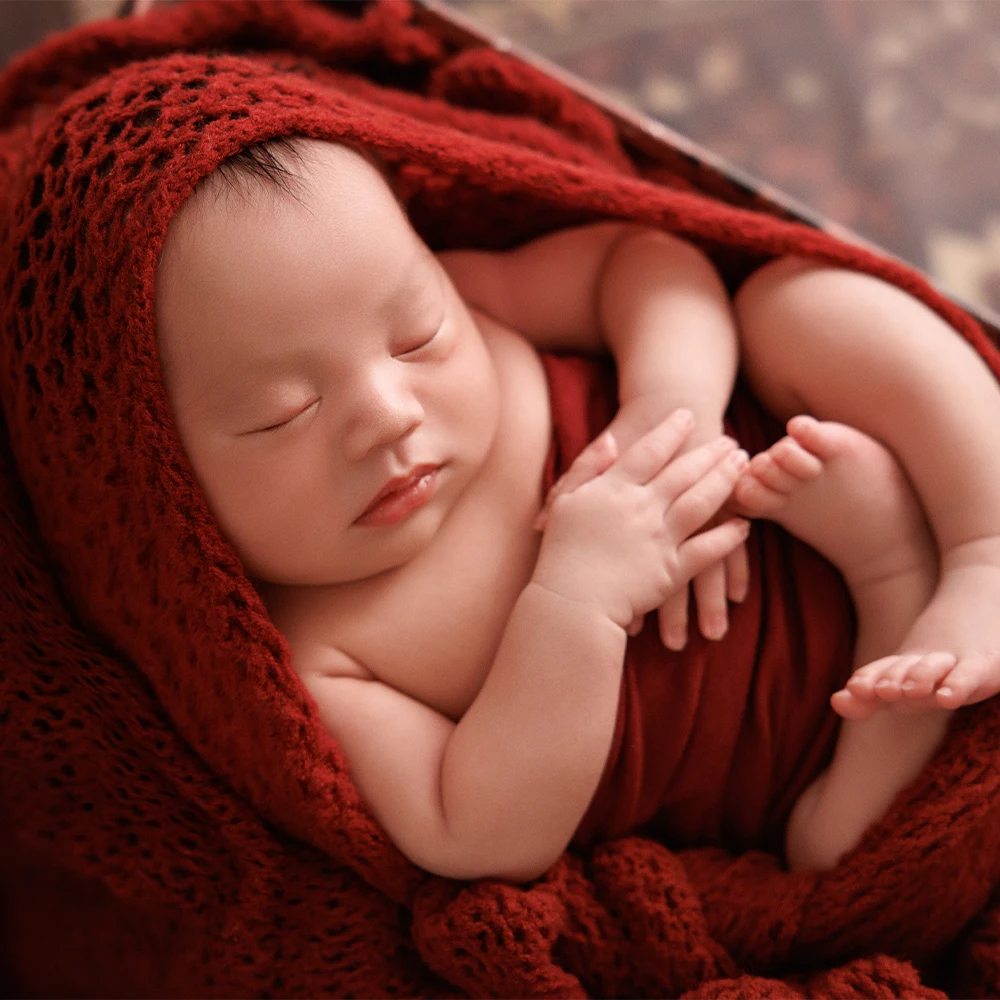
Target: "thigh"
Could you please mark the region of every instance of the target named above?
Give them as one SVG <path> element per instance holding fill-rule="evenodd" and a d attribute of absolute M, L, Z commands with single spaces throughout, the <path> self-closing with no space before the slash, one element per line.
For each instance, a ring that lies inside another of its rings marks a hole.
<path fill-rule="evenodd" d="M 837 419 L 865 429 L 863 421 L 900 412 L 915 400 L 953 405 L 954 391 L 965 392 L 970 377 L 974 393 L 1000 401 L 994 378 L 978 354 L 949 324 L 920 301 L 895 286 L 869 275 L 798 258 L 782 258 L 762 267 L 747 280 L 733 299 L 740 334 L 741 360 L 745 376 L 760 399 L 780 416 L 805 410 L 822 419 Z M 872 401 L 882 404 L 873 411 Z"/>

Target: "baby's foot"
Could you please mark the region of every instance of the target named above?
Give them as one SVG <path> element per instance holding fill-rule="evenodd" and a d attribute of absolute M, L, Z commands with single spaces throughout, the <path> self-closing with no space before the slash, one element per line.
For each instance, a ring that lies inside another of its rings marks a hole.
<path fill-rule="evenodd" d="M 872 644 L 891 650 L 930 599 L 937 580 L 936 550 L 919 502 L 898 462 L 883 445 L 852 427 L 799 415 L 788 422 L 789 435 L 754 457 L 733 491 L 741 513 L 774 520 L 828 558 L 844 575 L 858 611 L 859 628 L 874 620 L 887 641 Z M 956 662 L 951 654 L 932 651 L 906 659 L 890 658 L 869 665 L 832 698 L 833 707 L 844 717 L 866 718 L 891 701 L 925 703 L 940 675 Z"/>
<path fill-rule="evenodd" d="M 855 674 L 868 686 L 870 673 L 880 673 L 905 699 L 922 698 L 942 708 L 952 709 L 981 701 L 1000 693 L 1000 617 L 996 614 L 1000 603 L 1000 562 L 992 550 L 997 542 L 991 539 L 983 539 L 962 548 L 942 553 L 940 582 L 925 610 L 920 614 L 900 645 L 899 657 L 874 662 Z M 947 649 L 952 653 L 950 662 L 915 669 L 908 667 L 908 662 L 928 649 Z"/>
<path fill-rule="evenodd" d="M 893 454 L 876 440 L 850 426 L 799 415 L 787 422 L 788 435 L 764 452 L 756 454 L 734 487 L 734 497 L 744 513 L 773 520 L 819 551 L 839 569 L 852 589 L 866 586 L 882 579 L 914 572 L 936 577 L 936 550 L 917 497 Z M 929 598 L 933 582 L 926 590 Z"/>

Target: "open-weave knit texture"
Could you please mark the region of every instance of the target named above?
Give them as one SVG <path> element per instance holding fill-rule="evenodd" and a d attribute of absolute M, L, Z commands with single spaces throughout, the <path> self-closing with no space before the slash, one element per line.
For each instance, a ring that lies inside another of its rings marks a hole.
<path fill-rule="evenodd" d="M 815 231 L 698 193 L 696 183 L 631 160 L 606 119 L 558 85 L 488 49 L 456 53 L 415 23 L 406 2 L 378 3 L 356 18 L 306 3 L 187 3 L 134 20 L 92 25 L 53 39 L 14 62 L 0 79 L 0 749 L 0 878 L 4 985 L 18 994 L 244 996 L 254 995 L 872 997 L 1000 996 L 1000 907 L 993 899 L 1000 874 L 1000 714 L 993 701 L 961 713 L 941 753 L 846 862 L 831 873 L 788 875 L 773 855 L 697 849 L 676 852 L 636 835 L 566 854 L 537 884 L 458 883 L 427 875 L 406 862 L 369 816 L 290 663 L 288 651 L 207 510 L 173 428 L 155 349 L 153 279 L 167 224 L 199 179 L 246 144 L 289 133 L 362 143 L 387 162 L 414 223 L 432 247 L 504 247 L 562 225 L 610 217 L 635 219 L 690 237 L 718 257 L 733 283 L 764 259 L 793 251 L 875 273 L 918 296 L 952 323 L 1000 374 L 1000 357 L 976 324 L 911 271 Z"/>

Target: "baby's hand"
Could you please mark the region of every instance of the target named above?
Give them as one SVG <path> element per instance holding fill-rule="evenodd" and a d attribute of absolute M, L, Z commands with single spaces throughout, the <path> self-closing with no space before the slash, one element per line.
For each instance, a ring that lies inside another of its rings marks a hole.
<path fill-rule="evenodd" d="M 741 544 L 748 531 L 748 522 L 734 518 L 698 535 L 693 534 L 720 509 L 748 460 L 729 438 L 719 438 L 676 458 L 694 425 L 689 411 L 677 411 L 617 456 L 611 438 L 596 450 L 608 467 L 583 483 L 556 495 L 548 511 L 543 541 L 533 580 L 566 598 L 597 607 L 624 629 L 689 583 L 691 578 Z M 594 464 L 594 454 L 584 452 L 577 461 Z"/>
<path fill-rule="evenodd" d="M 693 591 L 700 631 L 707 638 L 722 638 L 728 627 L 728 600 L 739 602 L 746 597 L 749 585 L 748 557 L 745 543 L 740 543 L 717 562 L 706 567 L 692 579 L 690 588 L 679 588 L 660 606 L 658 614 L 661 640 L 671 649 L 678 650 L 686 646 L 688 627 L 689 589 Z M 578 457 L 569 470 L 552 486 L 535 526 L 543 531 L 553 500 L 564 492 L 571 490 L 606 470 L 617 455 L 658 423 L 674 408 L 664 394 L 648 393 L 623 403 L 611 424 Z M 691 451 L 698 445 L 714 439 L 718 436 L 702 426 L 696 426 L 681 447 L 681 452 Z M 643 618 L 637 618 L 626 630 L 636 636 L 643 626 Z M 722 510 L 707 525 L 720 524 L 726 513 Z"/>

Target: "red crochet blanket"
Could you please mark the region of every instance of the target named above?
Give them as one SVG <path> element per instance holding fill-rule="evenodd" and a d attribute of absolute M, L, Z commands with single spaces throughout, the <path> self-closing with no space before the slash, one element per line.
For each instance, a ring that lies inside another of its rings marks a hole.
<path fill-rule="evenodd" d="M 0 79 L 0 671 L 0 890 L 2 894 L 3 987 L 16 994 L 232 996 L 260 995 L 854 997 L 1000 996 L 1000 781 L 1000 715 L 995 701 L 961 712 L 941 753 L 840 867 L 829 873 L 788 875 L 773 855 L 704 848 L 672 852 L 652 839 L 630 836 L 570 852 L 533 886 L 458 883 L 427 875 L 408 863 L 372 821 L 289 661 L 289 652 L 208 513 L 173 429 L 154 349 L 154 272 L 167 223 L 197 181 L 241 145 L 293 132 L 366 144 L 390 165 L 414 223 L 433 247 L 506 246 L 560 226 L 608 217 L 636 219 L 693 238 L 714 255 L 733 284 L 770 255 L 797 252 L 873 272 L 911 291 L 948 319 L 1000 371 L 997 354 L 973 320 L 935 294 L 917 274 L 820 233 L 721 202 L 625 155 L 609 122 L 555 83 L 487 49 L 456 53 L 413 22 L 406 2 L 376 4 L 357 19 L 305 3 L 241 3 L 189 3 L 133 21 L 98 24 L 58 37 L 14 62 Z"/>

